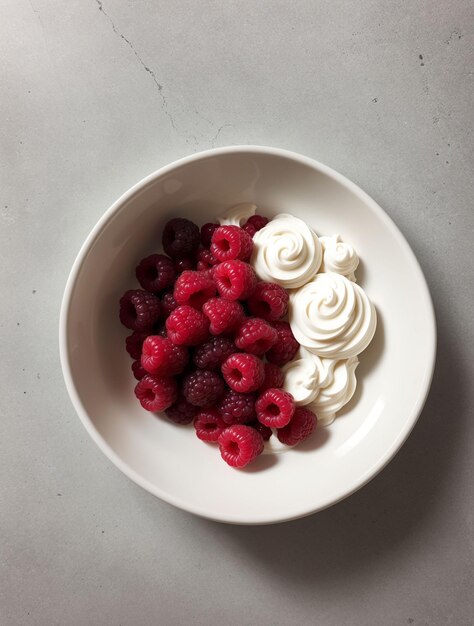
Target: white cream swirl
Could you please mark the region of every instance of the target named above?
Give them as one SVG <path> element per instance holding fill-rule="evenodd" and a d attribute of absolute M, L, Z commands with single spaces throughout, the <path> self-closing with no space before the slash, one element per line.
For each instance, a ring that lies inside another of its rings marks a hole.
<path fill-rule="evenodd" d="M 324 236 L 319 238 L 323 249 L 323 258 L 320 272 L 333 272 L 341 274 L 345 276 L 350 280 L 356 282 L 355 271 L 359 264 L 359 259 L 355 250 L 351 245 L 344 242 L 339 234 L 328 237 Z"/>
<path fill-rule="evenodd" d="M 319 273 L 313 280 L 290 295 L 289 320 L 294 335 L 299 343 L 318 356 L 336 359 L 343 359 L 356 356 L 368 346 L 375 332 L 376 324 L 376 312 L 373 305 L 361 287 L 338 273 Z"/>
<path fill-rule="evenodd" d="M 281 368 L 284 375 L 284 382 L 283 389 L 293 395 L 296 405 L 306 405 L 314 401 L 322 388 L 330 382 L 332 374 L 331 369 L 331 365 L 334 361 L 327 359 L 322 359 L 301 346 L 298 352 L 294 359 Z"/>
<path fill-rule="evenodd" d="M 357 357 L 353 357 L 346 360 L 335 361 L 331 359 L 331 374 L 329 382 L 324 387 L 320 389 L 315 399 L 307 407 L 317 415 L 319 425 L 324 426 L 329 425 L 335 418 L 336 413 L 351 399 L 355 391 L 357 383 L 355 373 L 355 371 L 359 362 Z"/>
<path fill-rule="evenodd" d="M 311 280 L 318 272 L 322 258 L 322 249 L 321 244 L 315 232 L 302 220 L 293 216 L 285 214 L 279 214 L 253 236 L 254 247 L 251 262 L 257 274 L 261 279 L 276 283 L 287 289 L 296 289 Z"/>
<path fill-rule="evenodd" d="M 242 203 L 228 209 L 223 215 L 217 218 L 221 226 L 222 225 L 230 225 L 243 226 L 248 219 L 256 213 L 257 205 L 250 203 Z"/>

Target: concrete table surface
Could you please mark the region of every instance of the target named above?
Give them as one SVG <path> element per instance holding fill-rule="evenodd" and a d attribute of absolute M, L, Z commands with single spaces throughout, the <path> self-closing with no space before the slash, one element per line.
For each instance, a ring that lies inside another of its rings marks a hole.
<path fill-rule="evenodd" d="M 1 21 L 0 232 L 0 373 L 0 624 L 9 625 L 299 625 L 466 625 L 473 623 L 474 510 L 473 493 L 474 457 L 473 142 L 474 6 L 466 0 L 438 3 L 430 1 L 246 0 L 3 0 Z M 339 505 L 301 521 L 268 527 L 233 527 L 202 520 L 166 505 L 131 483 L 98 450 L 77 418 L 65 391 L 58 358 L 57 331 L 60 302 L 68 271 L 83 240 L 102 213 L 122 192 L 149 172 L 179 157 L 208 147 L 243 143 L 280 146 L 314 157 L 347 175 L 376 199 L 400 227 L 420 260 L 432 292 L 438 321 L 439 352 L 432 390 L 418 425 L 399 454 L 373 482 Z"/>

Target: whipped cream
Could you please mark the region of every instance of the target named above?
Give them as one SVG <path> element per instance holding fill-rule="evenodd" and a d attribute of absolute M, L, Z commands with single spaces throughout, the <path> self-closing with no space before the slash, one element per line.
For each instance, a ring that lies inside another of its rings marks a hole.
<path fill-rule="evenodd" d="M 279 214 L 253 236 L 254 247 L 251 262 L 257 274 L 261 279 L 271 282 L 275 282 L 288 289 L 295 289 L 304 285 L 317 274 L 322 260 L 322 246 L 315 232 L 303 221 L 293 216 L 285 214 Z"/>
<path fill-rule="evenodd" d="M 375 332 L 376 324 L 376 313 L 373 305 L 361 287 L 339 274 L 331 272 L 317 274 L 313 280 L 290 295 L 289 320 L 294 335 L 299 343 L 318 356 L 336 359 L 344 359 L 356 356 L 368 346 Z"/>
<path fill-rule="evenodd" d="M 321 388 L 330 383 L 332 374 L 331 370 L 331 366 L 334 361 L 327 359 L 322 359 L 301 346 L 298 352 L 294 359 L 285 365 L 282 369 L 284 376 L 284 382 L 283 389 L 293 395 L 296 405 L 304 406 L 314 401 L 319 393 Z"/>
<path fill-rule="evenodd" d="M 355 271 L 359 264 L 359 257 L 352 246 L 343 241 L 340 235 L 337 234 L 330 237 L 323 236 L 319 238 L 323 249 L 323 258 L 320 272 L 333 272 L 341 274 L 345 276 L 350 280 L 356 282 Z"/>
<path fill-rule="evenodd" d="M 255 204 L 249 203 L 242 203 L 232 207 L 221 216 L 217 218 L 221 226 L 222 225 L 230 225 L 243 226 L 248 219 L 256 213 L 257 207 Z"/>
<path fill-rule="evenodd" d="M 318 425 L 322 426 L 326 426 L 333 422 L 337 413 L 352 397 L 355 391 L 357 383 L 355 373 L 355 371 L 359 362 L 357 357 L 353 357 L 345 360 L 336 361 L 332 360 L 330 380 L 323 388 L 319 389 L 316 398 L 309 404 L 308 408 L 316 414 L 318 419 Z"/>

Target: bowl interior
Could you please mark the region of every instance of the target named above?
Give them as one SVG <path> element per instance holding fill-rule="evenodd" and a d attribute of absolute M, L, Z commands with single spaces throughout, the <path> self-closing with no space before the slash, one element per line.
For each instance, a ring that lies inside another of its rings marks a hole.
<path fill-rule="evenodd" d="M 82 420 L 103 451 L 130 477 L 151 492 L 184 509 L 219 520 L 244 523 L 262 523 L 294 518 L 323 508 L 354 491 L 374 475 L 392 457 L 410 431 L 420 411 L 430 383 L 434 361 L 435 336 L 433 312 L 427 286 L 413 254 L 395 226 L 368 196 L 338 174 L 309 160 L 281 151 L 245 148 L 214 151 L 181 161 L 144 180 L 117 202 L 96 227 L 79 254 L 68 284 L 62 311 L 62 360 L 69 391 Z M 133 271 L 141 257 L 160 250 L 160 233 L 166 221 L 174 216 L 186 216 L 202 225 L 234 204 L 246 201 L 255 202 L 268 217 L 284 211 L 304 219 L 321 235 L 339 233 L 354 246 L 362 259 L 357 278 L 377 307 L 378 327 L 372 344 L 360 357 L 356 395 L 330 427 L 319 429 L 305 444 L 281 454 L 261 456 L 251 467 L 237 472 L 223 463 L 216 447 L 198 441 L 192 427 L 178 427 L 141 409 L 133 394 L 135 382 L 130 369 L 131 361 L 123 346 L 128 333 L 118 322 L 118 301 L 124 290 L 138 286 Z"/>

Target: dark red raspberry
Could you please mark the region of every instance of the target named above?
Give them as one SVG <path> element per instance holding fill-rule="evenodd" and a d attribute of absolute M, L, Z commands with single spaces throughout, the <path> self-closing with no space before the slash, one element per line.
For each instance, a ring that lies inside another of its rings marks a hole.
<path fill-rule="evenodd" d="M 259 389 L 264 379 L 264 364 L 258 357 L 251 354 L 235 353 L 228 357 L 226 361 L 222 364 L 221 370 L 225 381 L 232 390 L 243 393 L 247 393 L 255 391 Z"/>
<path fill-rule="evenodd" d="M 287 445 L 295 445 L 307 438 L 315 429 L 317 425 L 317 418 L 315 414 L 305 407 L 297 407 L 294 414 L 289 424 L 282 428 L 277 430 L 277 436 L 280 442 Z"/>
<path fill-rule="evenodd" d="M 176 276 L 176 272 L 172 260 L 167 256 L 160 254 L 154 254 L 143 259 L 136 268 L 136 276 L 140 284 L 145 290 L 156 293 L 160 292 L 173 284 Z"/>
<path fill-rule="evenodd" d="M 211 408 L 199 411 L 194 422 L 194 429 L 195 427 L 197 437 L 203 441 L 210 442 L 214 442 L 218 440 L 218 438 L 222 432 L 227 426 L 216 409 Z"/>
<path fill-rule="evenodd" d="M 293 395 L 280 389 L 270 388 L 262 393 L 257 400 L 255 406 L 258 421 L 267 426 L 273 428 L 281 428 L 287 425 L 292 418 L 295 412 L 295 405 Z"/>
<path fill-rule="evenodd" d="M 257 231 L 257 229 L 251 224 L 247 223 L 242 227 L 242 228 L 252 239 Z"/>
<path fill-rule="evenodd" d="M 215 405 L 223 395 L 225 390 L 224 380 L 215 372 L 208 370 L 202 370 L 198 369 L 185 376 L 182 386 L 183 394 L 188 402 L 196 406 L 203 407 L 210 407 Z"/>
<path fill-rule="evenodd" d="M 179 306 L 175 299 L 174 300 L 173 289 L 164 293 L 161 297 L 161 302 L 162 314 L 164 318 L 167 318 L 173 310 Z"/>
<path fill-rule="evenodd" d="M 264 367 L 265 373 L 264 380 L 260 388 L 260 393 L 270 388 L 281 388 L 284 383 L 284 375 L 280 367 L 271 363 L 265 363 Z"/>
<path fill-rule="evenodd" d="M 259 318 L 248 318 L 239 326 L 235 339 L 235 343 L 238 348 L 248 353 L 260 355 L 268 351 L 277 341 L 278 335 L 275 329 L 267 322 Z"/>
<path fill-rule="evenodd" d="M 199 345 L 208 339 L 209 332 L 209 320 L 203 313 L 188 305 L 180 305 L 169 316 L 166 321 L 166 327 L 168 335 L 172 342 L 178 345 Z"/>
<path fill-rule="evenodd" d="M 145 332 L 141 332 L 135 331 L 126 338 L 126 349 L 128 353 L 132 359 L 136 360 L 140 359 L 141 355 L 142 346 L 144 341 L 149 334 L 150 333 Z"/>
<path fill-rule="evenodd" d="M 273 347 L 266 353 L 266 357 L 269 362 L 277 365 L 282 366 L 292 360 L 299 348 L 299 344 L 295 338 L 288 323 L 288 322 L 272 322 L 272 327 L 276 330 L 278 337 L 277 341 Z"/>
<path fill-rule="evenodd" d="M 202 245 L 207 248 L 210 248 L 213 233 L 219 226 L 219 224 L 213 223 L 205 223 L 201 228 L 200 234 L 201 240 Z"/>
<path fill-rule="evenodd" d="M 264 441 L 268 441 L 272 435 L 273 433 L 271 429 L 272 428 L 267 427 L 257 420 L 247 424 L 258 431 L 261 435 Z"/>
<path fill-rule="evenodd" d="M 269 283 L 261 281 L 257 283 L 255 290 L 249 298 L 247 302 L 250 313 L 267 321 L 277 321 L 286 315 L 288 308 L 289 297 L 287 291 L 280 286 L 274 283 Z"/>
<path fill-rule="evenodd" d="M 162 236 L 163 249 L 172 259 L 182 259 L 188 257 L 192 258 L 195 254 L 198 248 L 200 240 L 200 230 L 194 223 L 187 219 L 178 217 L 170 220 L 165 226 Z"/>
<path fill-rule="evenodd" d="M 144 369 L 149 373 L 155 376 L 172 376 L 183 372 L 188 362 L 189 358 L 188 352 L 186 348 L 180 345 L 176 345 L 168 338 L 156 335 L 151 335 L 145 339 L 142 349 L 141 362 Z"/>
<path fill-rule="evenodd" d="M 256 231 L 260 230 L 265 226 L 268 224 L 269 220 L 268 218 L 257 214 L 252 216 L 247 220 L 246 225 L 248 224 L 252 225 L 255 229 Z"/>
<path fill-rule="evenodd" d="M 177 384 L 174 378 L 169 377 L 159 378 L 150 375 L 146 375 L 138 382 L 135 388 L 135 394 L 144 409 L 155 412 L 165 410 L 174 403 L 177 397 Z"/>
<path fill-rule="evenodd" d="M 217 370 L 228 357 L 236 351 L 234 343 L 231 338 L 220 336 L 215 336 L 210 338 L 207 342 L 198 347 L 195 352 L 193 358 L 195 365 L 201 369 Z"/>
<path fill-rule="evenodd" d="M 161 308 L 159 299 L 154 295 L 142 290 L 129 290 L 124 294 L 120 300 L 120 310 L 119 315 L 121 323 L 126 327 L 132 330 L 143 331 L 150 330 L 160 317 Z"/>
<path fill-rule="evenodd" d="M 206 248 L 201 248 L 197 254 L 197 264 L 196 269 L 199 271 L 204 271 L 216 266 L 219 262 L 214 256 L 210 250 Z"/>
<path fill-rule="evenodd" d="M 253 421 L 256 417 L 255 406 L 256 394 L 252 393 L 248 394 L 241 393 L 228 389 L 222 399 L 219 403 L 217 407 L 223 419 L 227 424 L 244 423 Z"/>
<path fill-rule="evenodd" d="M 165 412 L 169 419 L 178 424 L 183 425 L 190 424 L 193 420 L 198 412 L 198 408 L 190 404 L 183 396 L 179 396 L 175 403 L 165 410 Z"/>
<path fill-rule="evenodd" d="M 244 300 L 248 298 L 254 290 L 257 283 L 257 278 L 254 270 L 249 264 L 239 260 L 233 260 L 221 263 L 215 267 L 213 275 L 220 296 L 229 300 Z"/>
<path fill-rule="evenodd" d="M 134 376 L 137 380 L 141 380 L 144 376 L 148 374 L 148 372 L 142 367 L 141 362 L 140 360 L 135 360 L 132 364 L 131 368 Z"/>
<path fill-rule="evenodd" d="M 237 301 L 232 301 L 217 297 L 209 299 L 203 306 L 203 312 L 210 321 L 210 331 L 212 335 L 229 334 L 233 334 L 243 321 L 245 317 L 244 310 L 241 304 Z"/>
<path fill-rule="evenodd" d="M 196 261 L 193 259 L 188 258 L 184 258 L 182 259 L 178 259 L 174 261 L 174 266 L 175 270 L 178 275 L 184 271 L 190 270 L 194 270 L 196 266 Z"/>
<path fill-rule="evenodd" d="M 253 246 L 253 242 L 250 235 L 238 226 L 232 225 L 223 225 L 216 229 L 212 236 L 212 241 L 210 249 L 215 258 L 222 262 L 235 259 L 246 260 L 250 257 Z"/>
<path fill-rule="evenodd" d="M 181 305 L 188 305 L 200 310 L 205 302 L 215 295 L 216 291 L 215 284 L 212 279 L 203 272 L 189 271 L 185 271 L 177 278 L 174 289 L 174 299 Z"/>
<path fill-rule="evenodd" d="M 243 468 L 262 453 L 264 446 L 263 439 L 260 433 L 253 428 L 243 425 L 234 425 L 226 428 L 219 436 L 218 441 L 221 455 L 223 459 L 228 465 L 238 468 Z"/>

